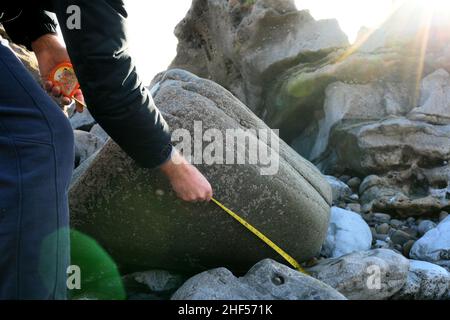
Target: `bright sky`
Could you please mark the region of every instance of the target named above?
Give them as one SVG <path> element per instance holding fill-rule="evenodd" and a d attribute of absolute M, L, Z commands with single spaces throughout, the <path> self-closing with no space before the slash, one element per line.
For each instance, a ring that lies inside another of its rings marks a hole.
<path fill-rule="evenodd" d="M 150 82 L 156 73 L 165 70 L 175 56 L 177 40 L 173 34 L 173 30 L 177 24 L 186 15 L 192 0 L 139 1 L 135 0 L 125 0 L 129 14 L 129 24 L 130 46 L 142 79 L 146 84 Z M 354 41 L 361 26 L 374 27 L 383 22 L 392 7 L 393 0 L 296 0 L 298 9 L 309 9 L 314 18 L 319 19 L 337 18 L 343 31 L 348 34 L 350 41 Z"/>

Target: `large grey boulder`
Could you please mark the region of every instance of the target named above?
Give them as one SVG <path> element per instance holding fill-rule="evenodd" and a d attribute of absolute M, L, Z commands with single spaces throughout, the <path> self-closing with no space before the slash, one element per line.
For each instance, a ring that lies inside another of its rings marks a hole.
<path fill-rule="evenodd" d="M 325 257 L 336 258 L 355 252 L 370 250 L 372 243 L 372 234 L 370 228 L 360 215 L 356 213 L 339 208 L 333 206 L 331 213 L 331 218 L 330 225 L 328 230 L 327 237 L 322 249 L 322 253 Z"/>
<path fill-rule="evenodd" d="M 291 66 L 303 61 L 319 60 L 327 53 L 337 48 L 350 46 L 347 37 L 340 28 L 336 20 L 315 21 L 308 11 L 297 11 L 294 0 L 260 0 L 250 1 L 194 0 L 188 13 L 176 28 L 175 33 L 179 41 L 177 56 L 170 67 L 185 69 L 205 78 L 211 79 L 228 89 L 252 109 L 259 112 L 268 82 L 273 80 L 274 75 L 278 75 Z"/>
<path fill-rule="evenodd" d="M 422 164 L 448 159 L 448 128 L 437 127 L 432 124 L 447 124 L 447 97 L 449 89 L 449 76 L 446 70 L 441 69 L 425 78 L 422 82 L 421 98 L 418 107 L 412 108 L 412 99 L 414 95 L 409 90 L 407 82 L 400 82 L 378 81 L 367 84 L 353 84 L 338 82 L 329 85 L 325 91 L 324 118 L 318 122 L 317 136 L 311 148 L 302 148 L 295 143 L 296 149 L 313 161 L 321 162 L 324 169 L 332 167 L 349 169 L 365 175 L 376 172 L 386 172 L 395 168 L 407 168 L 416 163 Z M 322 157 L 331 154 L 324 161 Z M 428 124 L 421 121 L 428 121 Z"/>
<path fill-rule="evenodd" d="M 448 217 L 435 228 L 427 232 L 422 238 L 418 240 L 412 248 L 410 254 L 411 258 L 418 260 L 427 261 L 444 267 L 450 270 L 450 217 Z"/>
<path fill-rule="evenodd" d="M 435 126 L 424 122 L 414 121 L 399 117 L 394 117 L 378 121 L 369 122 L 346 123 L 336 127 L 329 142 L 336 154 L 338 166 L 345 166 L 364 175 L 372 173 L 385 173 L 392 170 L 407 169 L 416 164 L 426 168 L 430 168 L 445 161 L 450 158 L 450 126 Z"/>
<path fill-rule="evenodd" d="M 311 277 L 298 272 L 272 260 L 264 260 L 257 264 L 243 277 L 239 278 L 234 276 L 229 270 L 222 268 L 211 270 L 200 274 L 190 279 L 172 296 L 172 300 L 347 300 L 344 296 L 329 286 Z"/>
<path fill-rule="evenodd" d="M 72 186 L 70 193 L 72 223 L 74 227 L 91 236 L 104 246 L 121 267 L 130 272 L 157 269 L 197 272 L 223 266 L 235 271 L 246 271 L 257 262 L 267 258 L 281 259 L 276 253 L 212 203 L 192 204 L 177 200 L 164 176 L 157 170 L 146 170 L 140 168 L 110 140 L 92 161 L 90 166 Z M 239 165 L 205 164 L 197 165 L 212 183 L 216 198 L 240 214 L 296 259 L 302 261 L 312 258 L 318 253 L 325 239 L 329 221 L 331 198 L 330 186 L 316 168 L 274 135 L 271 140 L 261 146 L 269 146 L 268 150 L 278 162 L 278 171 L 273 175 L 262 175 L 265 165 L 260 163 Z M 215 129 L 223 133 L 228 129 L 257 129 L 261 132 L 267 132 L 267 126 L 233 95 L 216 84 L 180 70 L 171 70 L 163 76 L 155 93 L 155 101 L 173 130 L 183 128 L 193 136 L 194 121 L 202 121 L 204 130 Z M 251 133 L 250 140 L 264 142 Z M 246 143 L 246 149 L 233 149 L 240 154 L 250 147 Z"/>
<path fill-rule="evenodd" d="M 317 123 L 318 127 L 317 136 L 311 150 L 307 150 L 299 144 L 296 149 L 313 161 L 320 158 L 327 149 L 329 144 L 333 128 L 342 122 L 367 122 L 380 120 L 390 115 L 403 115 L 410 111 L 410 93 L 404 85 L 398 83 L 378 82 L 374 82 L 366 84 L 355 84 L 345 83 L 340 81 L 330 84 L 325 91 L 325 98 L 323 110 L 325 116 Z M 296 145 L 294 140 L 293 144 Z"/>
<path fill-rule="evenodd" d="M 292 145 L 296 150 L 326 171 L 347 170 L 364 175 L 372 173 L 384 173 L 401 168 L 406 169 L 415 164 L 426 167 L 449 159 L 448 146 L 448 127 L 450 115 L 448 106 L 450 102 L 450 76 L 446 70 L 440 69 L 422 80 L 420 91 L 412 90 L 411 84 L 405 80 L 380 79 L 367 84 L 336 82 L 329 85 L 324 94 L 323 117 L 317 121 L 312 121 L 300 136 L 293 140 Z"/>
<path fill-rule="evenodd" d="M 427 262 L 410 260 L 410 268 L 407 281 L 405 285 L 394 297 L 394 299 L 403 300 L 431 300 L 450 299 L 447 295 L 450 289 L 450 275 L 447 270 L 439 266 Z"/>
<path fill-rule="evenodd" d="M 406 282 L 409 268 L 409 260 L 391 250 L 381 249 L 350 254 L 336 259 L 328 259 L 320 262 L 315 266 L 307 270 L 312 276 L 336 289 L 350 300 L 383 300 L 391 297 L 402 289 Z"/>

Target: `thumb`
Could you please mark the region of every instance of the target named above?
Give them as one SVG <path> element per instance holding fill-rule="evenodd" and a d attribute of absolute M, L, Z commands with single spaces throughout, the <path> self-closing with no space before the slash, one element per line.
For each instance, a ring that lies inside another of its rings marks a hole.
<path fill-rule="evenodd" d="M 81 90 L 77 90 L 74 95 L 74 98 L 85 105 L 86 104 L 84 98 L 83 94 Z M 85 107 L 76 101 L 76 108 L 77 112 L 82 113 Z"/>

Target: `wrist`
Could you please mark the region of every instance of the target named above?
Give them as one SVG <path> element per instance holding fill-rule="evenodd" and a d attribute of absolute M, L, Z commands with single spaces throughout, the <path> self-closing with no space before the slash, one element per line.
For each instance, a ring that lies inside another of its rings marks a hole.
<path fill-rule="evenodd" d="M 188 164 L 188 163 L 184 157 L 174 148 L 170 159 L 160 166 L 160 170 L 168 177 L 170 178 L 179 174 L 179 170 L 185 165 Z"/>
<path fill-rule="evenodd" d="M 61 42 L 56 34 L 46 34 L 33 41 L 31 45 L 31 46 L 36 56 L 51 52 L 55 52 L 57 50 L 65 49 Z"/>

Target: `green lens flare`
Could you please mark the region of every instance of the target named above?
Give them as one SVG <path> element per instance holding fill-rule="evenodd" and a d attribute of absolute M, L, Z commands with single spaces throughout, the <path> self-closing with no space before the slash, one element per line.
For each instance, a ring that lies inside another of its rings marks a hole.
<path fill-rule="evenodd" d="M 69 290 L 69 297 L 72 299 L 86 299 L 109 300 L 124 300 L 126 295 L 122 280 L 116 264 L 104 249 L 93 239 L 75 230 L 71 230 L 70 236 L 71 240 L 71 266 L 78 266 L 81 273 L 81 290 Z"/>

